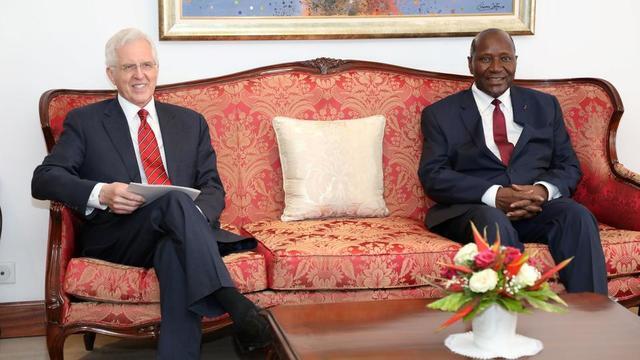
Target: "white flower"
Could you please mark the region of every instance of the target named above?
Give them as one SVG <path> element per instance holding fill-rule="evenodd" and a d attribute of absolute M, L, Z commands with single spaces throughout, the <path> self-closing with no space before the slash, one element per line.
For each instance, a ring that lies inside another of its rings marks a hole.
<path fill-rule="evenodd" d="M 486 269 L 481 271 L 474 273 L 471 277 L 469 281 L 469 287 L 473 292 L 480 293 L 484 293 L 491 290 L 495 288 L 498 281 L 498 274 L 492 269 Z"/>
<path fill-rule="evenodd" d="M 541 276 L 541 274 L 536 268 L 532 266 L 527 263 L 523 264 L 518 273 L 514 278 L 514 283 L 522 287 L 529 286 L 533 285 Z"/>
<path fill-rule="evenodd" d="M 476 243 L 469 243 L 460 248 L 454 257 L 454 263 L 458 265 L 462 265 L 469 261 L 473 261 L 475 257 L 478 253 L 478 249 Z"/>

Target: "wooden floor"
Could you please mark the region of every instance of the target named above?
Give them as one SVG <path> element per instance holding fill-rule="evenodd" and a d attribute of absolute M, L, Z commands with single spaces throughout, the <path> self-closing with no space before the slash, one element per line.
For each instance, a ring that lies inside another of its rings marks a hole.
<path fill-rule="evenodd" d="M 125 340 L 97 334 L 94 351 L 85 351 L 82 335 L 72 335 L 66 339 L 64 350 L 65 360 L 115 359 L 120 360 L 136 360 L 155 359 L 155 342 L 150 340 Z M 24 337 L 26 338 L 0 339 L 0 360 L 15 360 L 30 359 L 44 360 L 49 359 L 47 351 L 45 337 Z M 254 354 L 242 357 L 235 351 L 231 337 L 226 333 L 206 335 L 203 340 L 202 359 L 222 359 L 226 360 L 247 359 L 264 359 L 264 354 Z"/>

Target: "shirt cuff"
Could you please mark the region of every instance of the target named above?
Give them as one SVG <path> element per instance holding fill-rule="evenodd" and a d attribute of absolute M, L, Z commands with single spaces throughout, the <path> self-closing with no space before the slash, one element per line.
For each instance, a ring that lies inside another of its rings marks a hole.
<path fill-rule="evenodd" d="M 87 206 L 85 212 L 85 216 L 90 215 L 96 208 L 102 210 L 106 210 L 107 206 L 100 203 L 99 199 L 99 195 L 104 184 L 106 183 L 97 183 L 90 194 L 87 202 Z"/>
<path fill-rule="evenodd" d="M 495 208 L 496 206 L 496 201 L 497 191 L 502 187 L 499 185 L 493 185 L 485 191 L 485 192 L 481 198 L 481 201 L 487 205 Z"/>
<path fill-rule="evenodd" d="M 543 185 L 547 190 L 548 194 L 548 198 L 547 201 L 550 201 L 561 197 L 562 195 L 559 190 L 556 186 L 548 182 L 544 181 L 539 181 L 534 183 L 534 185 L 539 184 Z"/>

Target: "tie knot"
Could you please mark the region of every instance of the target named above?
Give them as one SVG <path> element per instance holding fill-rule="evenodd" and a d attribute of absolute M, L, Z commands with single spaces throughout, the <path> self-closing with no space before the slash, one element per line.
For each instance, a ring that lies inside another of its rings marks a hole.
<path fill-rule="evenodd" d="M 490 103 L 497 107 L 501 104 L 501 101 L 498 99 L 496 98 Z"/>
<path fill-rule="evenodd" d="M 148 111 L 143 108 L 139 110 L 138 113 L 137 113 L 142 123 L 146 122 L 147 117 L 149 113 L 148 112 Z"/>

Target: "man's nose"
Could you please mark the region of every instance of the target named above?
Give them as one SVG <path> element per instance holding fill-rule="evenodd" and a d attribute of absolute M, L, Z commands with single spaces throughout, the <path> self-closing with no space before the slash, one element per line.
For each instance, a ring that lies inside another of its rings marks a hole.
<path fill-rule="evenodd" d="M 138 64 L 135 69 L 134 72 L 134 77 L 137 78 L 143 78 L 144 76 L 144 71 L 143 73 L 141 65 Z"/>
<path fill-rule="evenodd" d="M 501 62 L 499 58 L 493 58 L 490 63 L 489 66 L 489 70 L 491 71 L 498 72 L 502 70 L 502 66 Z"/>

